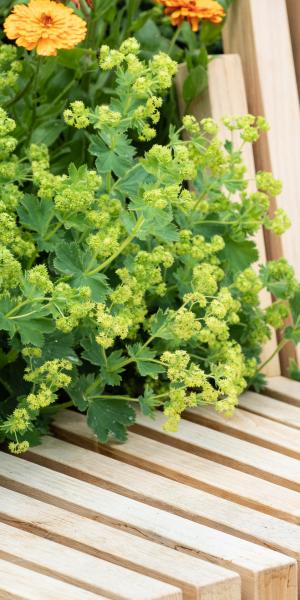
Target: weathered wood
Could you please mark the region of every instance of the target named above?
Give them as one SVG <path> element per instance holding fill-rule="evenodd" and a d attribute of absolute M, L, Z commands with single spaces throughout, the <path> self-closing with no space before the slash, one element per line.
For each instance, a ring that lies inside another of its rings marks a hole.
<path fill-rule="evenodd" d="M 240 579 L 233 572 L 200 559 L 147 540 L 99 522 L 94 522 L 89 519 L 10 490 L 2 488 L 0 492 L 0 521 L 9 524 L 17 523 L 22 529 L 56 541 L 107 561 L 112 562 L 180 588 L 186 600 L 198 600 L 220 595 L 226 600 L 240 600 Z M 284 561 L 284 555 L 277 558 L 280 565 L 280 578 L 288 577 L 293 562 Z"/>
<path fill-rule="evenodd" d="M 47 576 L 22 567 L 0 559 L 0 594 L 1 600 L 95 600 L 105 600 L 104 597 L 87 591 Z"/>
<path fill-rule="evenodd" d="M 300 5 L 299 0 L 286 0 L 288 15 L 291 38 L 293 50 L 295 68 L 298 87 L 298 92 L 300 97 Z"/>
<path fill-rule="evenodd" d="M 299 494 L 293 490 L 287 489 L 243 472 L 238 472 L 234 469 L 188 453 L 178 449 L 174 455 L 174 450 L 166 445 L 150 439 L 131 433 L 126 444 L 118 445 L 100 446 L 86 423 L 85 417 L 74 413 L 63 411 L 55 422 L 55 430 L 59 436 L 69 440 L 100 451 L 110 456 L 142 468 L 188 484 L 199 489 L 205 490 L 247 506 L 286 520 L 291 522 L 300 523 L 300 509 Z"/>
<path fill-rule="evenodd" d="M 154 421 L 139 413 L 137 417 L 137 425 L 132 429 L 138 433 L 172 446 L 222 464 L 256 476 L 300 492 L 300 461 L 271 450 L 259 447 L 255 444 L 235 438 L 225 433 L 213 430 L 196 423 L 182 419 L 177 432 L 169 433 L 162 431 L 165 420 L 163 413 L 156 411 Z"/>
<path fill-rule="evenodd" d="M 99 594 L 103 594 L 109 598 L 117 600 L 124 600 L 156 598 L 158 600 L 180 600 L 182 596 L 179 589 L 164 583 L 100 559 L 32 534 L 17 528 L 18 523 L 18 517 L 12 521 L 13 527 L 0 522 L 0 558 L 21 566 L 56 578 L 76 586 L 84 590 Z"/>
<path fill-rule="evenodd" d="M 241 57 L 244 73 L 249 109 L 251 113 L 265 115 L 270 125 L 270 130 L 254 147 L 256 169 L 270 171 L 283 182 L 283 194 L 273 202 L 272 210 L 277 206 L 286 208 L 293 226 L 280 238 L 266 231 L 267 253 L 268 258 L 275 259 L 283 255 L 293 266 L 299 279 L 300 277 L 299 246 L 300 214 L 297 184 L 300 159 L 300 121 L 298 96 L 286 6 L 284 0 L 273 1 L 270 8 L 270 0 L 240 0 L 232 5 L 223 34 L 225 53 L 238 53 Z M 287 371 L 289 358 L 297 355 L 295 349 L 290 343 L 281 354 L 283 372 Z"/>
<path fill-rule="evenodd" d="M 295 458 L 300 458 L 300 437 L 298 432 L 293 428 L 267 417 L 269 413 L 268 408 L 270 399 L 265 396 L 255 393 L 253 402 L 253 394 L 244 394 L 240 399 L 239 406 L 246 410 L 236 408 L 233 417 L 226 417 L 222 414 L 216 412 L 215 408 L 208 406 L 201 406 L 200 408 L 188 409 L 184 414 L 185 419 L 207 426 L 215 430 L 224 432 L 245 441 L 246 440 L 254 443 L 258 445 Z M 281 402 L 279 407 L 277 407 L 278 401 L 274 400 L 270 401 L 271 413 L 280 421 L 282 413 L 284 413 L 285 406 Z"/>
<path fill-rule="evenodd" d="M 299 430 L 300 428 L 300 408 L 289 405 L 276 399 L 251 392 L 247 392 L 241 397 L 240 402 L 241 407 L 249 412 L 267 416 L 267 414 L 269 419 L 283 424 L 288 425 L 291 432 L 291 439 L 297 435 L 300 442 Z"/>
<path fill-rule="evenodd" d="M 288 404 L 294 405 L 296 407 L 300 408 L 300 382 L 284 377 L 273 377 L 268 379 L 266 388 L 264 391 L 265 394 L 269 395 L 274 398 L 278 399 Z M 280 416 L 284 418 L 289 411 L 289 407 L 285 407 Z M 291 423 L 295 421 L 294 417 L 295 414 L 293 410 L 292 414 Z"/>
<path fill-rule="evenodd" d="M 220 55 L 215 57 L 209 62 L 208 71 L 208 87 L 206 92 L 192 102 L 187 111 L 200 121 L 204 117 L 211 116 L 220 123 L 220 137 L 225 140 L 228 136 L 228 130 L 221 123 L 222 117 L 226 115 L 243 115 L 248 113 L 247 101 L 244 81 L 240 57 L 236 54 L 231 55 Z M 247 176 L 249 180 L 249 191 L 255 191 L 255 168 L 252 148 L 251 144 L 245 144 L 243 150 L 243 156 L 247 170 Z M 182 95 L 182 88 L 187 72 L 185 65 L 180 65 L 176 81 L 180 112 L 184 115 L 185 107 Z M 269 377 L 281 374 L 278 355 L 275 355 L 265 368 L 264 373 Z M 259 263 L 266 263 L 266 258 L 265 244 L 262 228 L 255 237 L 259 254 Z M 261 358 L 263 362 L 272 355 L 277 343 L 274 331 L 271 338 L 264 346 Z M 271 295 L 264 289 L 260 296 L 260 301 L 263 308 L 271 304 Z M 239 148 L 240 140 L 238 133 L 233 133 L 233 141 Z"/>
<path fill-rule="evenodd" d="M 95 496 L 95 486 L 101 486 L 100 494 L 108 489 L 128 498 L 141 501 L 155 508 L 162 509 L 195 522 L 208 525 L 213 528 L 282 552 L 300 561 L 300 528 L 297 526 L 205 492 L 171 480 L 138 468 L 57 439 L 46 437 L 42 446 L 34 447 L 24 456 L 29 460 L 64 474 L 72 475 L 73 502 L 72 509 L 84 515 L 80 488 L 75 487 L 75 477 L 79 479 L 78 483 L 83 487 L 82 497 L 84 497 L 84 486 L 89 482 L 95 485 L 86 490 L 86 495 L 90 494 L 92 503 Z M 14 486 L 22 484 L 13 471 L 11 477 L 6 476 L 6 485 Z M 65 507 L 63 503 L 58 505 L 60 493 L 56 493 L 57 485 L 52 484 L 57 505 Z M 28 476 L 28 485 L 33 479 Z M 15 484 L 11 483 L 15 476 Z M 98 497 L 95 501 L 99 505 Z"/>
<path fill-rule="evenodd" d="M 238 572 L 242 580 L 242 592 L 244 598 L 266 598 L 266 572 L 268 585 L 276 589 L 282 568 L 282 555 L 229 535 L 154 508 L 104 489 L 99 489 L 89 484 L 36 465 L 10 456 L 3 456 L 0 465 L 0 483 L 41 500 L 67 509 L 95 520 L 116 526 L 141 536 L 192 554 Z"/>

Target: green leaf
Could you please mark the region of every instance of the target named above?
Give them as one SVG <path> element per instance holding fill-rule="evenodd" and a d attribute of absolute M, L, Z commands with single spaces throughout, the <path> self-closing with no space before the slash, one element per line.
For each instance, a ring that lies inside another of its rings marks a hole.
<path fill-rule="evenodd" d="M 291 359 L 289 364 L 288 375 L 291 378 L 297 381 L 300 381 L 300 370 L 295 360 L 293 359 Z"/>
<path fill-rule="evenodd" d="M 52 332 L 55 328 L 54 322 L 48 317 L 27 317 L 23 319 L 18 319 L 16 329 L 19 333 L 23 344 L 26 345 L 31 344 L 35 346 L 41 347 L 44 343 L 44 334 Z"/>
<path fill-rule="evenodd" d="M 183 84 L 183 97 L 186 103 L 188 104 L 197 97 L 207 88 L 208 82 L 207 70 L 200 64 L 199 64 L 189 72 L 189 73 Z"/>
<path fill-rule="evenodd" d="M 300 286 L 299 286 L 296 291 L 294 295 L 289 301 L 289 302 L 291 309 L 293 320 L 294 322 L 298 322 L 297 321 L 300 316 Z"/>
<path fill-rule="evenodd" d="M 173 334 L 169 331 L 168 327 L 169 321 L 169 316 L 168 312 L 163 312 L 160 308 L 150 322 L 150 331 L 152 336 L 163 339 L 169 340 L 173 338 Z"/>
<path fill-rule="evenodd" d="M 121 350 L 116 350 L 106 357 L 106 363 L 102 366 L 101 370 L 101 374 L 104 380 L 107 385 L 116 386 L 120 384 L 122 380 L 121 374 L 124 372 L 123 363 L 126 359 L 124 355 Z"/>
<path fill-rule="evenodd" d="M 88 408 L 94 401 L 93 396 L 102 394 L 104 387 L 105 386 L 96 379 L 94 374 L 88 374 L 86 375 L 82 375 L 76 378 L 76 380 L 68 387 L 67 391 L 74 404 L 81 412 L 85 412 Z"/>
<path fill-rule="evenodd" d="M 85 349 L 82 353 L 82 357 L 84 358 L 92 364 L 98 366 L 103 366 L 105 363 L 103 355 L 101 348 L 94 338 L 90 336 L 90 337 L 85 339 L 81 341 L 81 346 Z"/>
<path fill-rule="evenodd" d="M 105 132 L 101 132 L 101 136 L 94 135 L 90 136 L 91 143 L 89 149 L 91 154 L 97 156 L 96 165 L 99 173 L 105 174 L 112 171 L 119 177 L 123 177 L 132 166 L 135 151 L 125 134 L 118 132 L 107 134 Z"/>
<path fill-rule="evenodd" d="M 95 399 L 88 408 L 87 419 L 88 424 L 96 434 L 100 442 L 107 443 L 110 433 L 119 441 L 124 442 L 127 438 L 127 427 L 131 425 L 135 422 L 135 411 L 126 401 L 118 400 Z"/>
<path fill-rule="evenodd" d="M 141 410 L 144 415 L 149 417 L 153 419 L 155 418 L 155 410 L 161 403 L 161 401 L 156 399 L 155 396 L 153 389 L 150 386 L 146 385 L 145 388 L 144 393 L 143 395 L 139 397 L 139 401 Z"/>
<path fill-rule="evenodd" d="M 225 238 L 225 246 L 222 251 L 218 254 L 219 258 L 226 263 L 222 266 L 227 274 L 229 273 L 234 276 L 249 267 L 253 263 L 257 261 L 259 257 L 255 243 L 249 240 L 238 242 L 229 238 Z"/>
<path fill-rule="evenodd" d="M 296 327 L 290 326 L 286 327 L 286 328 L 284 331 L 284 338 L 290 340 L 291 340 L 296 344 L 300 343 L 300 325 Z"/>
<path fill-rule="evenodd" d="M 142 376 L 149 376 L 153 378 L 153 379 L 157 379 L 159 373 L 165 372 L 165 368 L 163 366 L 151 361 L 155 360 L 156 352 L 151 350 L 147 347 L 143 347 L 141 344 L 137 343 L 131 346 L 127 346 L 128 353 L 135 360 L 138 371 Z"/>
<path fill-rule="evenodd" d="M 17 210 L 21 224 L 29 229 L 38 233 L 41 237 L 45 237 L 52 219 L 54 216 L 54 211 L 52 202 L 50 200 L 42 199 L 41 200 L 34 196 L 31 196 L 26 194 Z"/>
<path fill-rule="evenodd" d="M 31 143 L 38 144 L 45 144 L 49 147 L 55 142 L 64 129 L 66 129 L 66 125 L 61 121 L 54 121 L 51 119 L 49 123 L 44 124 L 34 130 L 31 137 Z"/>
<path fill-rule="evenodd" d="M 54 260 L 54 268 L 59 272 L 70 276 L 69 284 L 73 287 L 78 288 L 88 286 L 91 290 L 92 300 L 102 303 L 105 299 L 109 290 L 107 283 L 107 278 L 104 274 L 98 273 L 89 276 L 89 272 L 98 267 L 98 263 L 88 251 L 83 252 L 75 242 L 70 243 L 62 242 L 56 247 L 56 256 Z"/>

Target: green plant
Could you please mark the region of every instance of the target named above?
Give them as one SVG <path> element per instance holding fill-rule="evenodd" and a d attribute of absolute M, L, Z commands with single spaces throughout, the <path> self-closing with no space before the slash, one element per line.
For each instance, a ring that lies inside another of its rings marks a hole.
<path fill-rule="evenodd" d="M 99 56 L 102 71 L 116 70 L 116 83 L 111 103 L 89 109 L 80 101 L 73 102 L 63 115 L 67 124 L 83 131 L 89 145 L 91 168 L 71 164 L 66 175 L 51 174 L 47 147 L 33 143 L 21 158 L 15 154 L 14 122 L 2 108 L 0 114 L 0 223 L 0 276 L 1 384 L 0 427 L 2 441 L 7 440 L 12 452 L 20 452 L 39 441 L 55 411 L 72 404 L 87 415 L 88 422 L 103 443 L 112 433 L 118 440 L 126 440 L 126 428 L 134 422 L 136 404 L 150 417 L 155 407 L 162 406 L 166 416 L 166 429 L 173 430 L 185 407 L 208 403 L 230 415 L 248 381 L 259 387 L 263 380 L 259 363 L 261 347 L 270 335 L 270 326 L 281 327 L 292 306 L 295 326 L 288 328 L 286 337 L 297 337 L 299 288 L 292 269 L 283 259 L 261 267 L 259 276 L 251 266 L 259 258 L 252 236 L 262 224 L 280 234 L 289 224 L 281 210 L 271 220 L 268 215 L 269 197 L 279 192 L 280 184 L 268 173 L 257 174 L 258 192 L 249 194 L 242 156 L 243 143 L 254 142 L 267 127 L 264 119 L 250 116 L 223 119 L 229 133 L 239 130 L 242 146 L 236 150 L 230 140 L 223 144 L 218 138 L 218 126 L 212 119 L 204 119 L 200 125 L 189 115 L 183 119 L 189 139 L 181 140 L 182 129 L 170 128 L 169 143 L 165 147 L 152 142 L 162 103 L 161 95 L 170 87 L 177 66 L 167 55 L 157 54 L 147 64 L 139 59 L 136 39 L 127 39 L 117 51 L 103 45 Z M 264 312 L 259 306 L 259 293 L 264 285 L 278 300 Z M 137 142 L 148 145 L 146 152 L 137 151 Z"/>

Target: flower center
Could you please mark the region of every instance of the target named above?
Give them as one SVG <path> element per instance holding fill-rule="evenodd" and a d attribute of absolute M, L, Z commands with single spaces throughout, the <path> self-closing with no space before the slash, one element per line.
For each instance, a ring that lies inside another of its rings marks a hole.
<path fill-rule="evenodd" d="M 44 13 L 43 13 L 40 18 L 41 21 L 43 25 L 47 27 L 52 25 L 53 23 L 53 21 L 52 16 L 48 15 Z"/>

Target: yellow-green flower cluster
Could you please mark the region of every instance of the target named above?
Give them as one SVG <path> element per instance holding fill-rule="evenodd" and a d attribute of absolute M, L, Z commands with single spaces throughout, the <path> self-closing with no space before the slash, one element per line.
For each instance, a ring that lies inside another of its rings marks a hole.
<path fill-rule="evenodd" d="M 22 62 L 17 59 L 17 48 L 14 46 L 6 44 L 0 44 L 0 91 L 14 88 L 18 81 L 20 74 L 22 70 Z"/>

